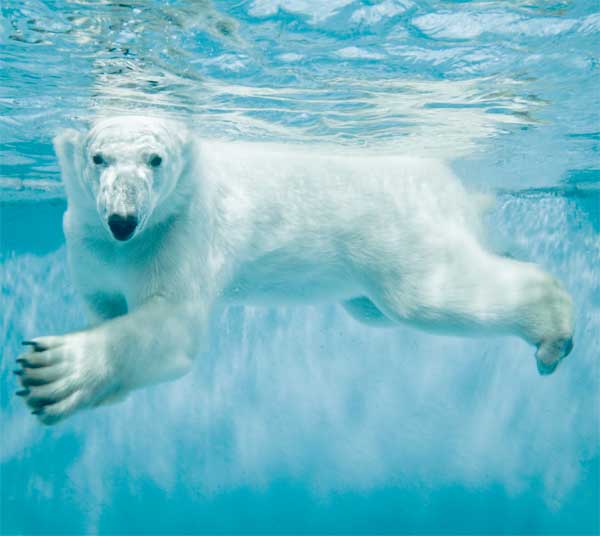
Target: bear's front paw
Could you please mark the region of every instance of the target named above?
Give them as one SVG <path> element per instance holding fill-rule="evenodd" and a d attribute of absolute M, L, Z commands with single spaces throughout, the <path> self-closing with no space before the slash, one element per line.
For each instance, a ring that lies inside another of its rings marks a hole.
<path fill-rule="evenodd" d="M 21 355 L 17 360 L 21 368 L 14 371 L 24 388 L 16 393 L 24 398 L 27 404 L 42 423 L 53 424 L 84 408 L 95 406 L 118 395 L 120 390 L 115 373 L 109 365 L 105 345 L 93 331 L 85 331 L 59 336 L 37 338 L 23 343 L 30 347 L 30 351 Z"/>

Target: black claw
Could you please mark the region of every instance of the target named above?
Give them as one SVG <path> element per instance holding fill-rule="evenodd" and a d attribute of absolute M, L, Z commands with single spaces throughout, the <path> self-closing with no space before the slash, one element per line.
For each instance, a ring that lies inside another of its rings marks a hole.
<path fill-rule="evenodd" d="M 40 368 L 44 366 L 43 364 L 33 364 L 28 361 L 27 358 L 18 358 L 16 361 L 24 368 Z"/>
<path fill-rule="evenodd" d="M 43 351 L 48 349 L 39 343 L 34 341 L 22 341 L 22 345 L 27 346 L 32 346 L 34 351 L 37 352 Z"/>
<path fill-rule="evenodd" d="M 22 385 L 24 388 L 28 388 L 30 386 L 37 386 L 44 385 L 48 383 L 50 383 L 46 380 L 26 377 L 21 380 Z"/>
<path fill-rule="evenodd" d="M 22 369 L 15 369 L 14 371 L 13 369 L 13 374 L 17 375 L 18 376 L 22 376 L 24 372 L 23 371 Z"/>
<path fill-rule="evenodd" d="M 23 397 L 26 396 L 31 392 L 27 389 L 23 389 L 18 391 L 15 393 L 17 396 Z"/>

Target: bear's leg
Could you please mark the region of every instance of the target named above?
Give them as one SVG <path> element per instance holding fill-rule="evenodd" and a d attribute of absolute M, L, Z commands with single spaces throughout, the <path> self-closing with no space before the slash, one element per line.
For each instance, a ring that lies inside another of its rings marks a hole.
<path fill-rule="evenodd" d="M 191 368 L 192 359 L 205 342 L 209 308 L 207 303 L 173 303 L 161 298 L 154 298 L 134 311 L 107 321 L 89 329 L 60 336 L 42 337 L 24 343 L 31 349 L 17 360 L 23 368 L 17 372 L 24 390 L 18 392 L 43 423 L 52 424 L 61 420 L 78 410 L 116 401 L 133 389 L 154 383 L 175 379 L 187 373 Z"/>
<path fill-rule="evenodd" d="M 374 326 L 383 327 L 393 326 L 395 323 L 380 311 L 371 300 L 363 296 L 344 301 L 342 304 L 347 313 L 351 315 L 353 318 L 362 323 Z"/>
<path fill-rule="evenodd" d="M 88 314 L 92 324 L 94 325 L 106 320 L 127 314 L 128 310 L 128 306 L 125 297 L 121 294 L 110 294 L 99 292 L 83 294 L 83 301 L 87 308 Z"/>
<path fill-rule="evenodd" d="M 377 307 L 388 318 L 439 333 L 473 335 L 489 333 L 516 334 L 537 347 L 536 355 L 539 373 L 546 374 L 553 372 L 557 365 L 572 349 L 573 315 L 571 298 L 557 280 L 533 264 L 493 255 L 472 244 L 462 248 L 432 253 L 430 257 L 414 260 L 410 270 L 396 270 L 387 264 L 371 274 L 367 294 Z"/>

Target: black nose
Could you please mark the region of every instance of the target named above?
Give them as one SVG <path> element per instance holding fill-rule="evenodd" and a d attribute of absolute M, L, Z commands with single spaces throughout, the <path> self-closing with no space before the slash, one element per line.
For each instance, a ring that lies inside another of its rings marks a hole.
<path fill-rule="evenodd" d="M 138 223 L 138 218 L 134 215 L 123 216 L 118 214 L 111 214 L 108 219 L 108 224 L 114 237 L 118 240 L 123 241 L 128 240 L 133 234 Z"/>

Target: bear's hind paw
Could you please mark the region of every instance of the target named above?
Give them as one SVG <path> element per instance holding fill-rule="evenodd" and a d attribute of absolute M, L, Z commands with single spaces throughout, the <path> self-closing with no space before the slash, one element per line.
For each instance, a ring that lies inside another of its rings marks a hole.
<path fill-rule="evenodd" d="M 546 341 L 539 344 L 535 355 L 537 363 L 537 369 L 540 375 L 550 375 L 555 371 L 558 365 L 572 350 L 574 346 L 572 336 L 567 339 L 557 339 L 550 341 Z"/>

